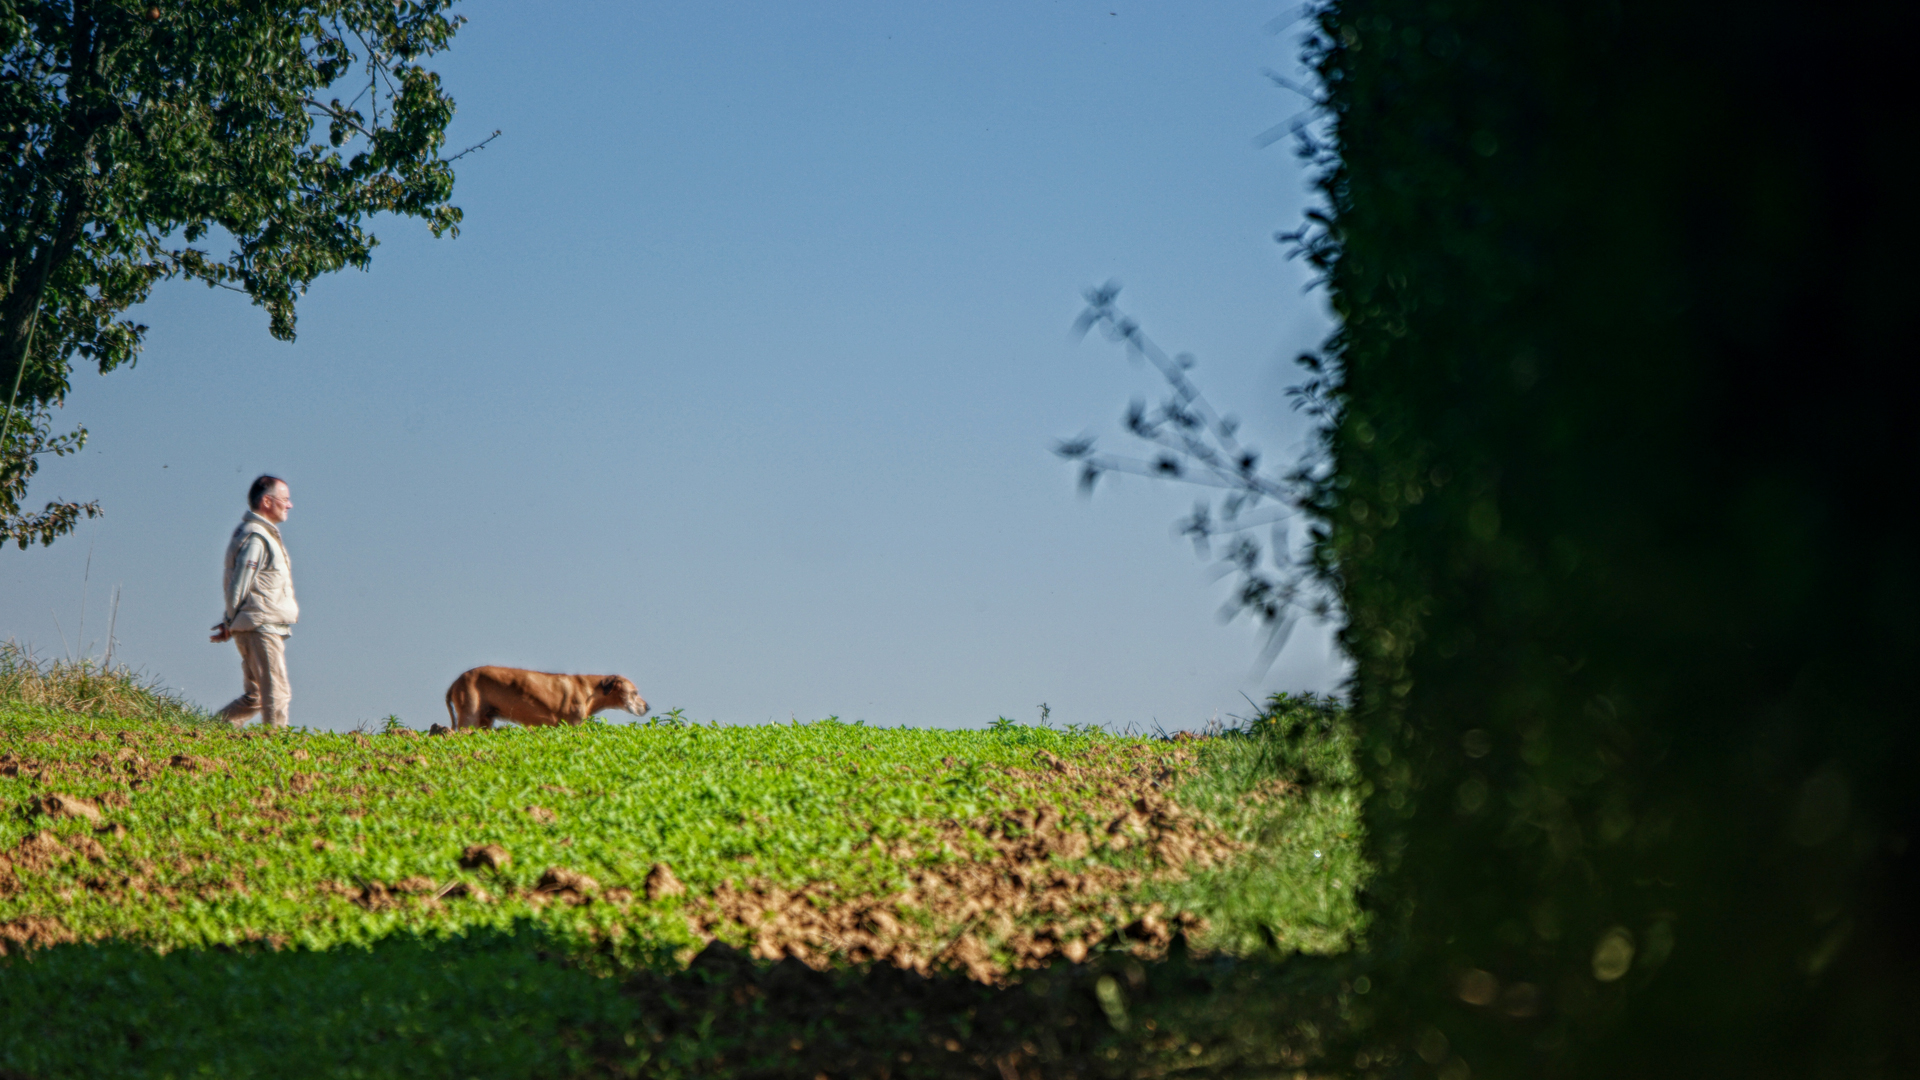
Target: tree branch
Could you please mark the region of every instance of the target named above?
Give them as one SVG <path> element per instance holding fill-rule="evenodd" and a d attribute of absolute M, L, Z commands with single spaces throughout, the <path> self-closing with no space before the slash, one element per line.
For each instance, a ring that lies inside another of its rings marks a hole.
<path fill-rule="evenodd" d="M 1113 282 L 1085 293 L 1088 305 L 1073 326 L 1079 336 L 1097 327 L 1134 357 L 1150 362 L 1171 390 L 1168 399 L 1153 413 L 1136 400 L 1122 418 L 1122 429 L 1160 452 L 1150 459 L 1099 454 L 1091 437 L 1058 441 L 1055 454 L 1080 466 L 1080 489 L 1090 494 L 1100 476 L 1112 472 L 1192 484 L 1226 492 L 1215 507 L 1200 501 L 1192 514 L 1176 522 L 1176 532 L 1192 540 L 1200 557 L 1213 558 L 1211 540 L 1232 537 L 1232 542 L 1216 560 L 1221 576 L 1237 575 L 1240 583 L 1222 611 L 1224 618 L 1247 613 L 1267 629 L 1260 663 L 1270 664 L 1284 645 L 1299 614 L 1327 615 L 1333 605 L 1310 562 L 1297 560 L 1289 553 L 1282 528 L 1300 509 L 1312 489 L 1313 463 L 1305 460 L 1283 476 L 1260 472 L 1260 454 L 1237 439 L 1238 422 L 1217 412 L 1188 373 L 1195 365 L 1190 355 L 1169 356 L 1116 307 L 1119 286 Z M 1275 531 L 1268 549 L 1247 533 L 1266 526 Z M 1276 505 L 1262 516 L 1249 516 L 1247 512 L 1268 501 Z M 1262 570 L 1263 555 L 1270 555 L 1271 571 Z M 1325 422 L 1326 412 L 1309 414 Z"/>

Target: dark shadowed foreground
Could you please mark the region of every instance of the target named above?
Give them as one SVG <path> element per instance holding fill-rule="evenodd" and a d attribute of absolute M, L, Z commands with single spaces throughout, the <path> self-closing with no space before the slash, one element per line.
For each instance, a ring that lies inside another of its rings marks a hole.
<path fill-rule="evenodd" d="M 450 941 L 395 937 L 366 950 L 182 950 L 162 955 L 124 945 L 59 945 L 7 969 L 0 991 L 7 1077 L 218 1075 L 224 1076 L 969 1077 L 1269 1076 L 1331 1061 L 1384 1065 L 1343 1035 L 1365 1011 L 1343 959 L 1299 957 L 1286 961 L 1194 956 L 1178 941 L 1160 961 L 1140 961 L 1123 947 L 1099 950 L 1084 964 L 1057 962 L 994 988 L 950 969 L 925 976 L 886 964 L 817 971 L 793 959 L 770 964 L 716 942 L 684 970 L 601 977 L 566 959 L 534 927 L 524 924 L 512 932 L 483 931 Z"/>

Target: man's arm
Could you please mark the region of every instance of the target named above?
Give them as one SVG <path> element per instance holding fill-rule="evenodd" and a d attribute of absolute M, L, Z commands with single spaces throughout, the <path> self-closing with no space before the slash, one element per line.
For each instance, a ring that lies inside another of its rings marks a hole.
<path fill-rule="evenodd" d="M 234 564 L 228 579 L 223 626 L 230 625 L 248 594 L 258 570 L 267 557 L 267 550 L 264 540 L 256 534 L 248 536 L 236 552 Z"/>

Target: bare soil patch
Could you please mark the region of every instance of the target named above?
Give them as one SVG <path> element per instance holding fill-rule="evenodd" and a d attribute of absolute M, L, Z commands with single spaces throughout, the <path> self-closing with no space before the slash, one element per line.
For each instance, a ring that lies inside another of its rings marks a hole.
<path fill-rule="evenodd" d="M 886 896 L 844 896 L 830 883 L 789 890 L 759 879 L 738 885 L 730 880 L 689 911 L 689 922 L 701 939 L 743 941 L 754 960 L 775 961 L 791 958 L 818 970 L 836 962 L 882 962 L 924 974 L 940 966 L 961 969 L 978 982 L 1000 982 L 1013 970 L 1040 966 L 1056 955 L 1079 963 L 1097 941 L 1118 938 L 1142 958 L 1161 955 L 1181 927 L 1201 928 L 1191 915 L 1169 920 L 1159 906 L 1131 899 L 1134 885 L 1220 864 L 1241 847 L 1174 803 L 1161 789 L 1173 773 L 1130 758 L 1075 763 L 1043 753 L 1043 769 L 1065 775 L 1085 795 L 1080 822 L 1090 809 L 1094 826 L 1073 822 L 1052 805 L 1017 809 L 999 818 L 942 824 L 931 846 L 939 858 L 910 872 L 908 888 Z M 1086 861 L 1099 850 L 1117 852 L 1139 850 L 1137 864 L 1126 868 Z M 1031 782 L 1034 774 L 1009 768 L 1014 783 Z M 904 860 L 920 854 L 901 844 L 890 853 Z"/>
<path fill-rule="evenodd" d="M 0 958 L 54 945 L 75 942 L 76 936 L 57 918 L 41 916 L 26 916 L 0 923 Z"/>

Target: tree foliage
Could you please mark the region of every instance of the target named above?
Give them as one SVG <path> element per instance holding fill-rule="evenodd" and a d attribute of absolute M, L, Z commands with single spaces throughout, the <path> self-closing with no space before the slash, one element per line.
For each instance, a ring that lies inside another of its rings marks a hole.
<path fill-rule="evenodd" d="M 1915 224 L 1901 57 L 1912 10 L 1867 0 L 1823 6 L 1818 22 L 1845 34 L 1845 48 L 1808 48 L 1807 10 L 1772 1 L 1743 6 L 1489 0 L 1337 0 L 1320 10 L 1312 52 L 1332 124 L 1324 222 L 1303 241 L 1325 276 L 1340 323 L 1328 347 L 1331 468 L 1304 500 L 1323 523 L 1323 562 L 1336 568 L 1370 795 L 1369 834 L 1382 870 L 1372 897 L 1385 1012 L 1407 1032 L 1415 1068 L 1443 1076 L 1910 1075 L 1920 1064 L 1915 936 L 1916 712 L 1909 686 L 1920 581 L 1911 469 L 1920 456 L 1904 373 Z"/>
<path fill-rule="evenodd" d="M 1873 0 L 1829 5 L 1820 22 L 1846 31 L 1846 48 L 1807 50 L 1804 11 L 1771 1 L 1743 8 L 1603 2 L 1544 5 L 1498 0 L 1333 0 L 1316 8 L 1307 58 L 1320 76 L 1322 128 L 1295 127 L 1326 202 L 1288 241 L 1323 274 L 1339 323 L 1300 393 L 1325 421 L 1313 461 L 1286 476 L 1235 469 L 1187 377 L 1097 290 L 1086 319 L 1157 364 L 1172 390 L 1167 407 L 1130 412 L 1129 430 L 1158 447 L 1150 460 L 1105 458 L 1084 440 L 1062 445 L 1090 483 L 1109 468 L 1209 483 L 1297 508 L 1316 521 L 1308 567 L 1339 600 L 1377 876 L 1370 886 L 1373 1018 L 1402 1047 L 1356 1067 L 1436 1076 L 1897 1076 L 1920 1072 L 1917 792 L 1909 773 L 1920 747 L 1907 667 L 1920 649 L 1920 536 L 1911 499 L 1920 446 L 1906 363 L 1917 226 L 1900 51 L 1912 37 L 1912 11 Z M 1242 582 L 1285 577 L 1245 565 Z"/>
<path fill-rule="evenodd" d="M 163 279 L 186 278 L 244 293 L 267 312 L 274 337 L 293 339 L 296 299 L 320 274 L 368 264 L 376 239 L 367 229 L 368 217 L 386 212 L 423 219 L 436 236 L 457 232 L 461 211 L 449 203 L 455 174 L 441 147 L 454 105 L 425 61 L 447 46 L 462 19 L 447 12 L 452 0 L 184 0 L 164 6 L 139 0 L 0 0 L 0 369 L 7 423 L 0 435 L 0 541 L 49 543 L 97 504 L 54 503 L 35 515 L 20 508 L 38 457 L 79 449 L 86 431 L 53 436 L 49 412 L 64 401 L 76 355 L 104 372 L 135 362 L 146 327 L 122 316 Z"/>

